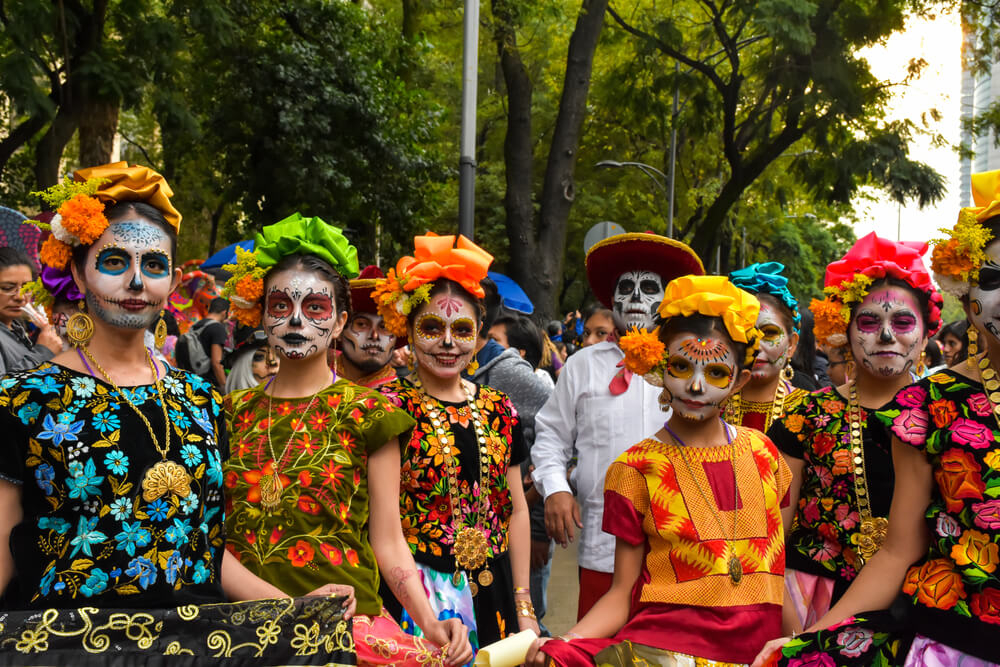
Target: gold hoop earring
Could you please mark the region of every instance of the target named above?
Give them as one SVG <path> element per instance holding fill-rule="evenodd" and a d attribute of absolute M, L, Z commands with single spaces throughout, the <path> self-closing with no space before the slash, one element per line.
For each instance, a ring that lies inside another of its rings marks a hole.
<path fill-rule="evenodd" d="M 967 329 L 968 345 L 968 355 L 966 361 L 967 367 L 971 369 L 975 367 L 975 358 L 978 353 L 978 329 L 973 325 L 971 323 Z"/>
<path fill-rule="evenodd" d="M 163 310 L 161 312 L 154 330 L 154 344 L 157 349 L 161 351 L 165 344 L 167 335 L 168 335 L 166 322 L 163 316 Z"/>
<path fill-rule="evenodd" d="M 792 381 L 795 375 L 795 371 L 789 362 L 781 372 L 781 376 L 785 381 L 790 382 Z"/>
<path fill-rule="evenodd" d="M 85 311 L 84 302 L 81 300 L 78 305 L 79 311 L 70 316 L 67 321 L 66 328 L 66 336 L 72 346 L 79 348 L 87 345 L 92 338 L 94 333 L 94 325 L 93 321 Z"/>

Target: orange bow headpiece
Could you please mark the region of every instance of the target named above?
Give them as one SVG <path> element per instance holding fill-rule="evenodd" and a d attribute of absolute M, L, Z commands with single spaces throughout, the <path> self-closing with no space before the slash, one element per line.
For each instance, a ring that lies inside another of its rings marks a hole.
<path fill-rule="evenodd" d="M 432 285 L 436 280 L 447 279 L 456 282 L 467 292 L 478 299 L 486 297 L 481 282 L 487 275 L 493 256 L 464 236 L 456 237 L 452 235 L 442 236 L 431 233 L 414 238 L 414 255 L 401 258 L 383 281 L 379 280 L 372 294 L 387 329 L 398 337 L 406 337 L 406 318 L 415 306 L 427 300 Z"/>

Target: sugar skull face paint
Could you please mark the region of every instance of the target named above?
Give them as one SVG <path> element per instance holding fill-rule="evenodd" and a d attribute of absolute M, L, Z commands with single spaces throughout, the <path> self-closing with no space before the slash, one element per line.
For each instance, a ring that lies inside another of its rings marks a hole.
<path fill-rule="evenodd" d="M 663 378 L 664 384 L 672 398 L 670 405 L 676 413 L 684 419 L 699 421 L 717 417 L 722 403 L 732 393 L 736 381 L 739 377 L 739 371 L 734 354 L 727 340 L 720 333 L 713 331 L 707 336 L 701 336 L 691 333 L 679 333 L 672 337 L 667 346 L 668 362 Z"/>
<path fill-rule="evenodd" d="M 910 290 L 892 285 L 884 285 L 871 290 L 855 311 L 848 330 L 849 344 L 856 363 L 873 376 L 888 378 L 901 376 L 915 367 L 926 342 L 925 327 L 917 298 Z"/>
<path fill-rule="evenodd" d="M 459 374 L 467 366 L 475 352 L 478 326 L 473 306 L 465 300 L 450 294 L 444 293 L 432 297 L 429 303 L 423 304 L 414 317 L 411 332 L 414 353 L 419 366 L 432 374 L 442 377 L 449 377 Z"/>
<path fill-rule="evenodd" d="M 980 330 L 1000 341 L 1000 240 L 994 240 L 985 247 L 986 258 L 980 270 L 978 282 L 970 286 L 969 295 L 969 320 Z"/>
<path fill-rule="evenodd" d="M 752 381 L 766 383 L 774 380 L 789 363 L 793 354 L 798 338 L 794 332 L 787 329 L 781 311 L 772 304 L 762 299 L 760 303 L 760 310 L 757 322 L 757 326 L 763 333 L 758 354 L 752 370 Z"/>
<path fill-rule="evenodd" d="M 396 338 L 386 330 L 381 316 L 371 313 L 354 313 L 340 338 L 344 356 L 363 373 L 368 374 L 376 372 L 388 364 L 395 346 Z"/>
<path fill-rule="evenodd" d="M 334 301 L 334 289 L 331 283 L 310 272 L 291 268 L 268 278 L 266 291 L 263 323 L 270 344 L 281 357 L 296 360 L 326 353 L 332 339 L 338 335 L 343 327 L 343 316 L 339 318 Z"/>
<path fill-rule="evenodd" d="M 89 250 L 83 276 L 86 286 L 86 302 L 92 314 L 112 326 L 129 329 L 146 329 L 155 321 L 173 287 L 173 275 L 170 257 L 170 240 L 166 232 L 154 223 L 140 218 L 112 222 Z"/>
<path fill-rule="evenodd" d="M 628 329 L 645 328 L 652 331 L 656 313 L 662 300 L 665 286 L 660 275 L 649 271 L 628 271 L 619 277 L 616 286 L 613 305 L 614 309 L 623 319 Z"/>

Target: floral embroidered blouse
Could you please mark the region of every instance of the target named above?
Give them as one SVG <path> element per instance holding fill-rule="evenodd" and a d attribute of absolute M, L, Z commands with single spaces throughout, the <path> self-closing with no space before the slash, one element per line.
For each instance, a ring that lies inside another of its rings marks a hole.
<path fill-rule="evenodd" d="M 788 536 L 787 568 L 833 578 L 835 599 L 840 597 L 857 575 L 860 565 L 854 542 L 860 528 L 854 471 L 855 466 L 851 443 L 847 401 L 835 388 L 827 387 L 813 392 L 787 411 L 783 419 L 771 425 L 768 435 L 785 455 L 804 461 L 800 491 L 794 526 Z M 871 507 L 874 517 L 887 517 L 890 505 L 894 481 L 892 470 L 890 438 L 871 410 L 862 408 L 862 440 Z"/>
<path fill-rule="evenodd" d="M 250 571 L 290 595 L 299 597 L 327 583 L 343 583 L 355 586 L 358 613 L 378 616 L 382 610 L 378 570 L 368 535 L 369 501 L 367 458 L 395 436 L 411 428 L 414 421 L 375 392 L 342 379 L 312 397 L 270 400 L 264 385 L 226 396 L 232 451 L 224 472 L 227 501 L 228 548 Z M 262 477 L 277 473 L 282 489 L 278 508 L 270 512 L 262 505 Z"/>
<path fill-rule="evenodd" d="M 401 439 L 402 462 L 401 475 L 401 512 L 404 534 L 416 561 L 443 572 L 452 572 L 456 568 L 452 550 L 456 529 L 481 525 L 489 544 L 490 558 L 506 553 L 508 545 L 508 529 L 513 507 L 507 480 L 508 468 L 521 463 L 528 456 L 516 409 L 506 395 L 485 385 L 477 385 L 475 400 L 484 423 L 491 462 L 487 477 L 490 487 L 484 491 L 480 486 L 480 456 L 467 403 L 438 402 L 447 415 L 457 451 L 458 507 L 461 516 L 453 518 L 443 451 L 421 400 L 422 393 L 407 380 L 397 380 L 381 386 L 379 390 L 389 401 L 414 417 L 417 423 L 410 433 Z M 488 493 L 488 514 L 478 518 L 479 493 Z"/>
<path fill-rule="evenodd" d="M 996 642 L 1000 624 L 1000 429 L 982 385 L 947 369 L 901 390 L 877 415 L 898 439 L 922 451 L 931 465 L 935 482 L 925 516 L 931 540 L 927 556 L 909 569 L 902 590 L 916 606 L 912 618 L 916 631 L 947 645 L 1000 663 L 1000 643 Z"/>
<path fill-rule="evenodd" d="M 143 475 L 161 459 L 142 420 L 111 385 L 82 373 L 46 362 L 35 369 L 13 373 L 0 380 L 0 430 L 6 437 L 0 452 L 0 478 L 21 486 L 23 519 L 12 531 L 10 542 L 16 573 L 3 596 L 4 607 L 15 609 L 76 606 L 153 608 L 223 601 L 219 576 L 224 539 L 221 461 L 229 454 L 219 395 L 202 377 L 171 368 L 161 381 L 170 421 L 167 425 L 156 390 L 152 385 L 122 389 L 148 420 L 162 447 L 170 428 L 168 460 L 181 464 L 191 477 L 190 486 L 163 484 L 151 498 L 142 488 Z"/>

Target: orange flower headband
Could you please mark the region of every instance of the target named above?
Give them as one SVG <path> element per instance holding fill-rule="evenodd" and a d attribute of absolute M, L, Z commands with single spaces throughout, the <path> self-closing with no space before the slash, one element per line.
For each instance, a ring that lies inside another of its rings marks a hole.
<path fill-rule="evenodd" d="M 421 303 L 427 301 L 434 282 L 440 279 L 452 280 L 462 286 L 465 291 L 478 299 L 484 298 L 485 293 L 480 283 L 487 275 L 493 256 L 464 236 L 441 236 L 431 233 L 414 238 L 414 255 L 401 258 L 385 278 L 377 281 L 372 297 L 387 329 L 398 337 L 406 337 L 407 315 Z"/>
<path fill-rule="evenodd" d="M 762 335 L 756 324 L 760 308 L 759 302 L 752 294 L 738 288 L 725 276 L 699 276 L 689 275 L 674 279 L 667 286 L 657 314 L 664 321 L 677 317 L 686 317 L 699 314 L 722 319 L 726 331 L 733 341 L 747 345 L 744 363 L 748 364 L 756 357 Z M 620 345 L 625 355 L 624 365 L 635 374 L 643 375 L 647 381 L 658 386 L 662 386 L 662 374 L 666 366 L 666 347 L 659 337 L 659 326 L 650 333 L 643 329 L 628 332 L 621 338 Z"/>
<path fill-rule="evenodd" d="M 54 269 L 65 270 L 68 266 L 74 247 L 93 244 L 104 232 L 109 224 L 104 212 L 105 204 L 129 201 L 144 202 L 158 209 L 175 230 L 179 229 L 181 216 L 168 199 L 174 194 L 163 177 L 152 169 L 140 166 L 129 167 L 125 161 L 79 170 L 74 173 L 73 178 L 44 191 L 31 193 L 42 198 L 57 212 L 47 227 L 53 232 L 43 243 L 39 257 L 42 263 Z"/>
<path fill-rule="evenodd" d="M 993 238 L 993 234 L 980 223 L 1000 214 L 1000 170 L 971 175 L 972 193 L 976 206 L 961 209 L 956 225 L 952 229 L 940 228 L 949 238 L 934 240 L 931 267 L 942 290 L 960 298 L 968 293 L 970 284 L 978 281 L 979 270 L 985 259 L 985 247 Z"/>

